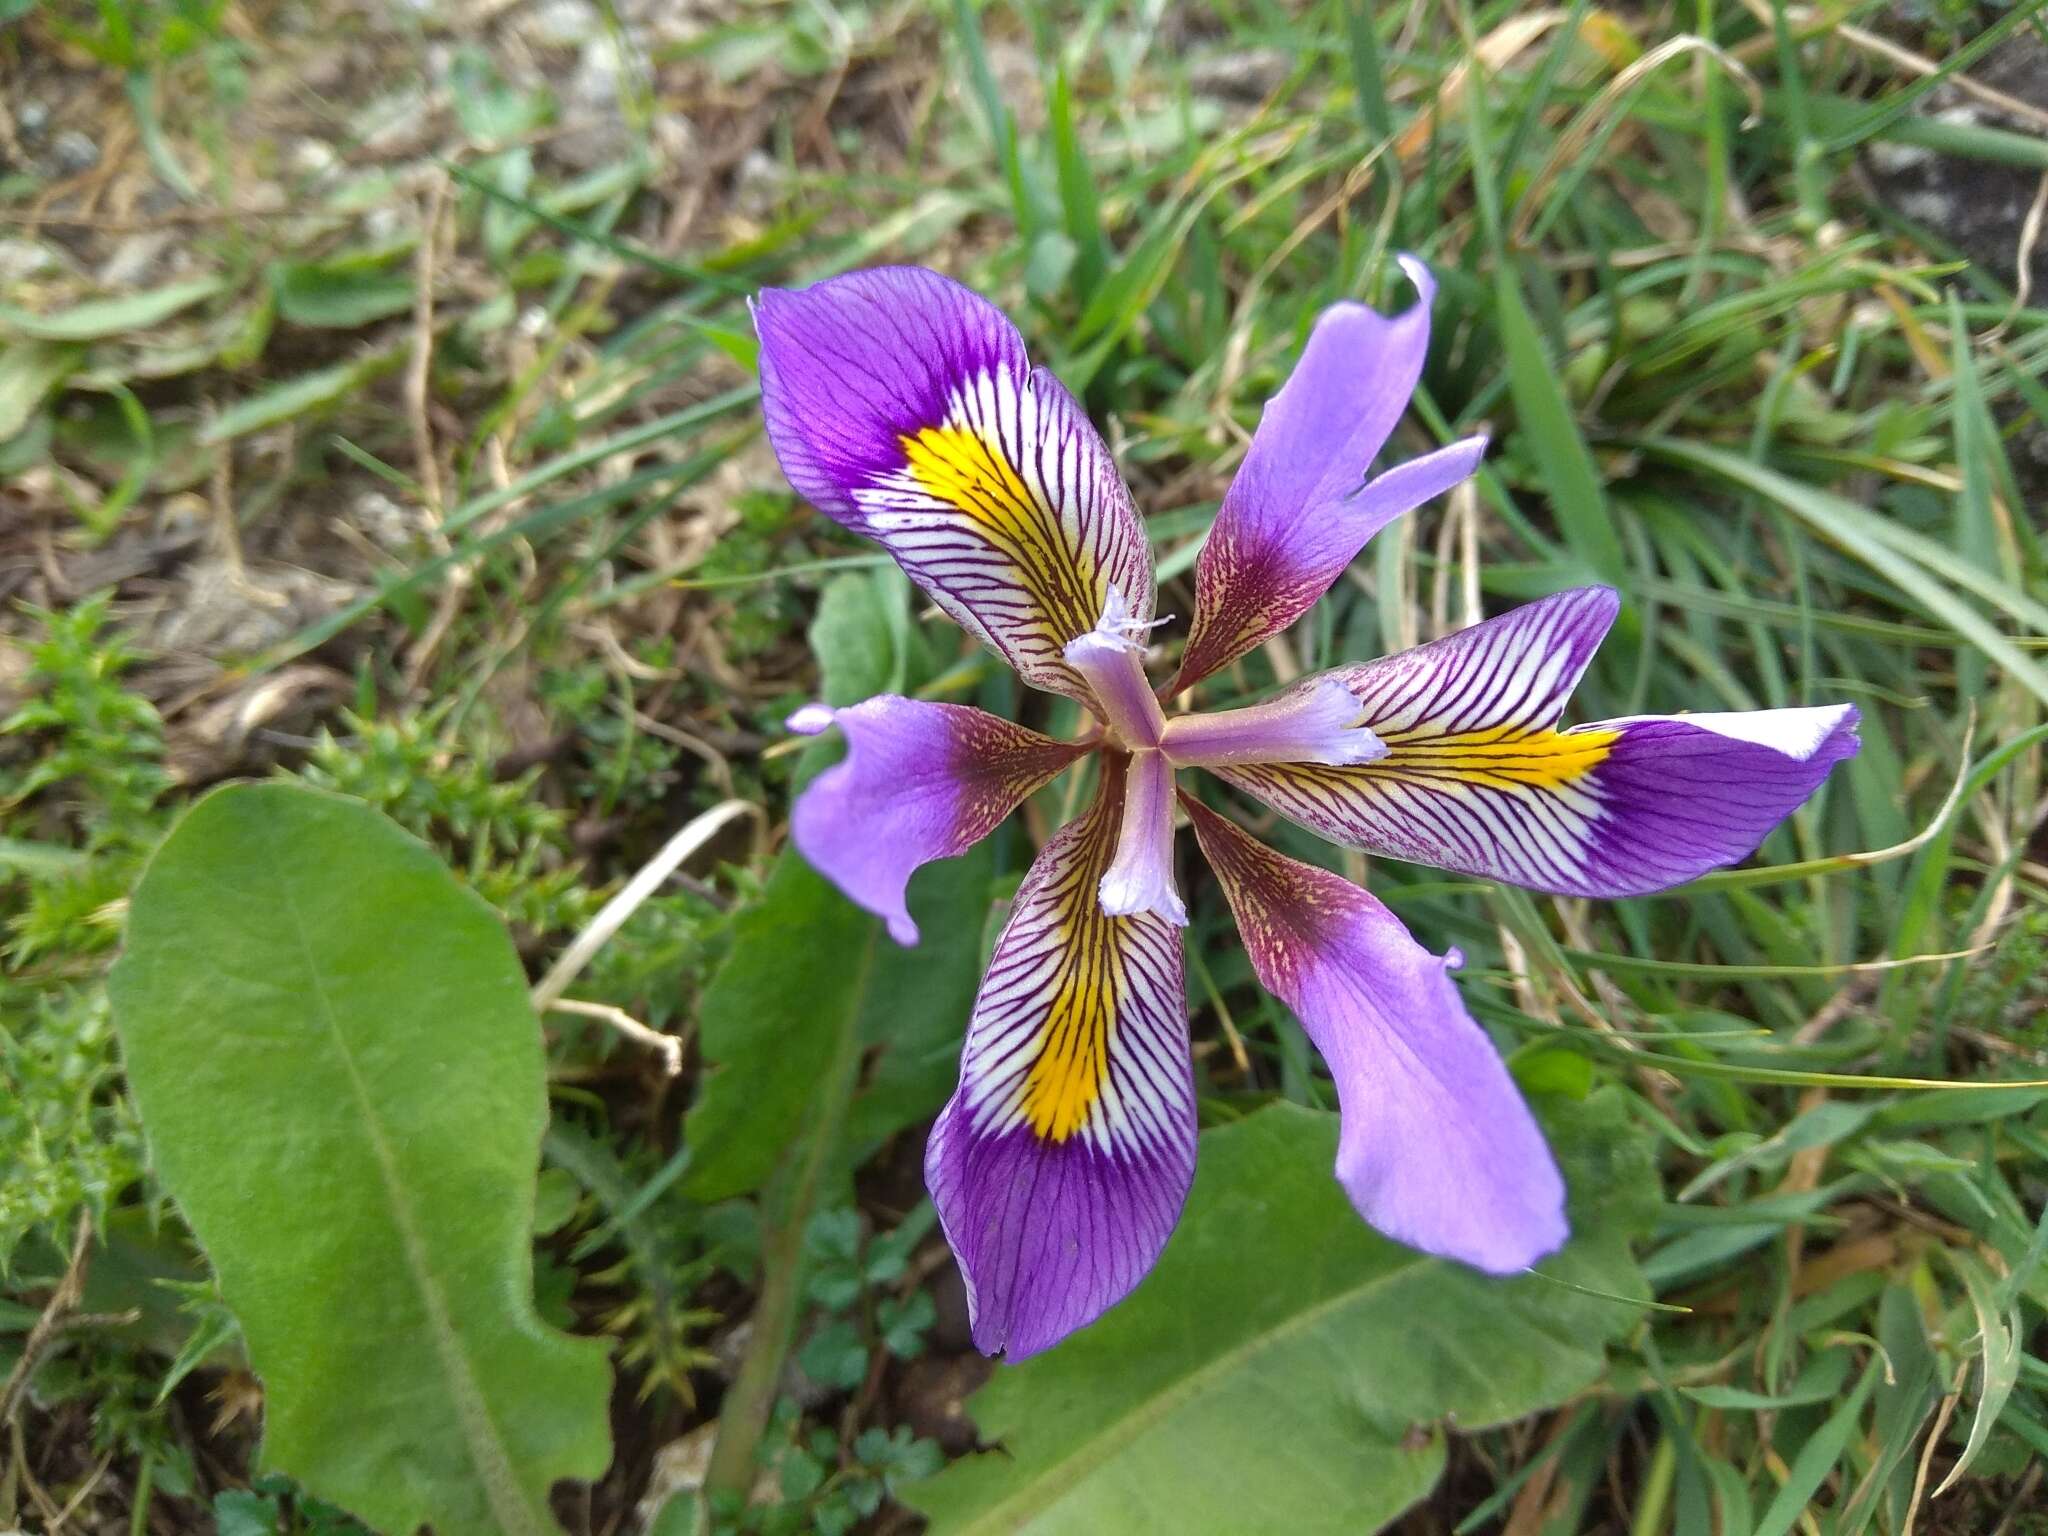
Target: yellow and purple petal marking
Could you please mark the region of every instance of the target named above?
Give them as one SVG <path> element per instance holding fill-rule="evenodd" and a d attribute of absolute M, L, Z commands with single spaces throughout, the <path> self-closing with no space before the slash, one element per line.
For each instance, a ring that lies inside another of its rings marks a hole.
<path fill-rule="evenodd" d="M 790 728 L 811 735 L 836 723 L 846 736 L 847 756 L 806 788 L 792 812 L 792 836 L 806 859 L 857 904 L 885 918 L 891 934 L 900 945 L 916 944 L 919 933 L 907 910 L 905 894 L 910 876 L 925 862 L 961 854 L 994 829 L 1010 812 L 1088 751 L 1084 746 L 1059 742 L 974 708 L 881 695 L 841 710 L 809 705 L 791 717 Z"/>
<path fill-rule="evenodd" d="M 1293 373 L 1270 402 L 1197 561 L 1195 612 L 1174 691 L 1185 689 L 1287 628 L 1325 593 L 1381 526 L 1469 477 L 1484 451 L 1484 439 L 1468 439 L 1394 468 L 1367 483 L 1367 472 L 1408 405 L 1427 354 L 1434 283 L 1422 262 L 1403 256 L 1400 264 L 1420 295 L 1413 308 L 1389 318 L 1355 302 L 1335 305 L 1320 315 Z"/>
<path fill-rule="evenodd" d="M 1333 1074 L 1342 1116 L 1336 1175 L 1366 1221 L 1401 1242 L 1496 1273 L 1520 1271 L 1561 1246 L 1567 1235 L 1562 1181 L 1548 1147 L 1492 1043 L 1466 1010 L 1449 973 L 1457 958 L 1430 955 L 1381 902 L 1339 876 L 1274 853 L 1192 798 L 1182 797 L 1204 853 L 1220 879 L 1259 981 L 1297 1015 Z"/>
<path fill-rule="evenodd" d="M 1388 747 L 1385 756 L 1356 766 L 1270 763 L 1220 767 L 1224 779 L 1326 838 L 1366 850 L 1559 894 L 1612 898 L 1664 889 L 1745 857 L 1824 781 L 1832 765 L 1857 751 L 1857 711 L 1848 705 L 1716 715 L 1632 718 L 1557 729 L 1564 705 L 1618 610 L 1618 596 L 1608 587 L 1588 587 L 1557 594 L 1456 634 L 1378 662 L 1337 669 L 1300 687 L 1336 678 L 1360 701 L 1363 723 Z"/>
<path fill-rule="evenodd" d="M 934 1128 L 925 1159 L 928 1186 L 966 1283 L 974 1342 L 983 1352 L 1018 1359 L 1044 1349 L 1091 1321 L 1133 1289 L 1163 1249 L 1193 1180 L 1196 1128 L 1179 931 L 1156 915 L 1110 916 L 1101 907 L 1097 891 L 1112 859 L 1123 811 L 1124 769 L 1119 758 L 1103 758 L 1104 786 L 1092 809 L 1046 844 L 1024 881 L 994 953 L 968 1027 L 958 1088 Z"/>
<path fill-rule="evenodd" d="M 1129 617 L 1148 619 L 1153 602 L 1150 554 L 1135 508 L 1105 445 L 1079 406 L 1051 373 L 1031 368 L 1019 333 L 995 306 L 949 279 L 917 267 L 859 271 L 800 290 L 764 290 L 756 305 L 764 415 L 771 443 L 790 482 L 800 494 L 845 526 L 882 544 L 942 608 L 1038 686 L 1086 699 L 1088 691 L 1062 655 L 1069 642 L 1093 629 L 1116 591 Z"/>

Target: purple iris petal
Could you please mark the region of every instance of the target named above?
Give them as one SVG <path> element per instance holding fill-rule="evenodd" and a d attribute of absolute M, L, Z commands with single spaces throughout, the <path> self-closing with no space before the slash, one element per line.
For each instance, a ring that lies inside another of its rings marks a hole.
<path fill-rule="evenodd" d="M 1560 894 L 1613 898 L 1664 889 L 1746 856 L 1824 781 L 1832 764 L 1855 753 L 1857 713 L 1851 706 L 1599 722 L 1559 731 L 1562 709 L 1619 608 L 1612 589 L 1591 587 L 1564 592 L 1400 655 L 1336 670 L 1298 686 L 1306 690 L 1336 679 L 1359 701 L 1363 723 L 1388 745 L 1386 756 L 1357 766 L 1261 763 L 1219 767 L 1224 779 L 1329 839 L 1380 853 Z"/>
<path fill-rule="evenodd" d="M 1192 1182 L 1194 1130 L 1190 1104 L 1187 1147 L 1110 1151 L 1084 1140 L 1050 1144 L 1023 1128 L 982 1136 L 964 1124 L 964 1115 L 949 1108 L 935 1128 L 926 1163 L 926 1181 L 933 1197 L 948 1214 L 944 1228 L 969 1289 L 972 1342 L 985 1355 L 1003 1354 L 1013 1363 L 1043 1351 L 1096 1319 L 1135 1288 L 1163 1251 Z"/>
<path fill-rule="evenodd" d="M 1332 1071 L 1342 1118 L 1336 1175 L 1367 1222 L 1403 1243 L 1496 1273 L 1519 1271 L 1559 1248 L 1567 1237 L 1562 1180 L 1542 1136 L 1487 1035 L 1467 1012 L 1449 975 L 1452 957 L 1438 958 L 1419 946 L 1385 905 L 1335 874 L 1278 855 L 1189 797 L 1182 797 L 1205 855 L 1220 879 L 1260 982 L 1294 1011 Z"/>
<path fill-rule="evenodd" d="M 1413 308 L 1390 318 L 1354 302 L 1335 305 L 1321 315 L 1291 376 L 1267 405 L 1253 440 L 1197 561 L 1197 605 L 1175 691 L 1183 690 L 1289 626 L 1322 596 L 1375 533 L 1389 521 L 1467 478 L 1483 453 L 1484 439 L 1469 439 L 1401 466 L 1364 485 L 1365 475 L 1409 403 L 1428 350 L 1433 281 L 1422 263 L 1404 256 L 1400 264 L 1420 295 Z"/>
<path fill-rule="evenodd" d="M 994 829 L 1016 806 L 1086 752 L 1083 746 L 1061 743 L 971 707 L 881 695 L 841 710 L 811 705 L 792 716 L 793 727 L 810 734 L 835 722 L 847 736 L 847 758 L 819 776 L 800 797 L 792 814 L 792 835 L 806 859 L 857 904 L 886 918 L 892 937 L 902 945 L 916 944 L 919 933 L 907 910 L 905 891 L 913 871 L 928 861 L 959 855 Z"/>
<path fill-rule="evenodd" d="M 968 1027 L 959 1086 L 934 1128 L 926 1155 L 926 1181 L 966 1283 L 974 1342 L 983 1352 L 1018 1359 L 1042 1350 L 1092 1320 L 1134 1288 L 1162 1251 L 1193 1180 L 1195 1119 L 1179 932 L 1156 915 L 1114 917 L 1102 912 L 1096 890 L 1111 861 L 1122 813 L 1124 769 L 1114 757 L 1104 759 L 1104 788 L 1089 813 L 1051 839 L 1032 866 L 997 945 Z"/>
<path fill-rule="evenodd" d="M 844 731 L 849 755 L 805 790 L 792 815 L 793 838 L 810 862 L 912 944 L 905 886 L 919 864 L 962 852 L 1081 755 L 1100 750 L 1102 788 L 1089 812 L 1046 844 L 1020 888 L 970 1018 L 958 1085 L 928 1142 L 926 1180 L 965 1280 L 976 1346 L 1021 1359 L 1087 1324 L 1135 1287 L 1164 1247 L 1193 1179 L 1195 1120 L 1173 863 L 1174 769 L 1202 766 L 1332 840 L 1540 889 L 1589 896 L 1658 890 L 1745 856 L 1858 745 L 1853 707 L 1629 719 L 1559 730 L 1565 704 L 1618 610 L 1609 588 L 1568 591 L 1403 655 L 1327 672 L 1252 708 L 1167 720 L 1145 677 L 1141 652 L 1154 600 L 1149 551 L 1128 492 L 1085 414 L 991 304 L 934 272 L 888 267 L 760 296 L 761 380 L 769 438 L 794 488 L 844 525 L 878 541 L 940 606 L 1036 685 L 1081 699 L 1103 720 L 1101 741 L 1063 744 L 973 709 L 881 696 L 845 710 L 810 704 L 789 716 L 792 732 Z M 1378 901 L 1335 875 L 1275 854 L 1191 799 L 1184 799 L 1262 983 L 1298 1014 L 1334 1074 L 1343 1114 L 1337 1175 L 1366 1219 L 1401 1241 L 1499 1273 L 1526 1267 L 1565 1241 L 1564 1188 L 1538 1128 L 1447 973 Z M 1175 693 L 1283 630 L 1320 597 L 1381 526 L 1472 474 L 1485 443 L 1461 441 L 1361 483 L 1407 405 L 1427 353 L 1433 282 L 1419 261 L 1401 258 L 1420 300 L 1393 318 L 1347 303 L 1320 316 L 1294 372 L 1269 406 L 1196 565 L 1197 607 Z"/>
<path fill-rule="evenodd" d="M 1153 600 L 1150 553 L 1130 497 L 1103 442 L 1076 402 L 1050 373 L 1030 367 L 1021 338 L 999 309 L 955 282 L 923 269 L 893 266 L 852 273 L 797 291 L 765 289 L 756 306 L 764 416 L 773 449 L 795 490 L 847 527 L 880 543 L 942 608 L 1038 686 L 1082 697 L 1087 691 L 1060 654 L 1065 643 L 1093 629 L 1113 590 L 1137 621 L 1149 617 Z"/>
<path fill-rule="evenodd" d="M 980 296 L 936 272 L 914 267 L 882 267 L 845 274 L 803 290 L 763 289 L 756 302 L 763 412 L 772 446 L 790 483 L 806 500 L 858 533 L 869 531 L 861 495 L 879 468 L 897 468 L 903 461 L 901 439 L 945 418 L 951 396 L 963 382 L 990 371 L 1020 379 L 1030 369 L 1022 339 L 1005 314 Z"/>
<path fill-rule="evenodd" d="M 1857 754 L 1859 713 L 1852 705 L 1725 714 L 1641 718 L 1586 727 L 1588 732 L 1617 728 L 1620 734 L 1595 774 L 1603 816 L 1576 884 L 1581 894 L 1618 898 L 1667 888 L 1748 857 L 1786 816 L 1817 791 L 1835 764 Z"/>

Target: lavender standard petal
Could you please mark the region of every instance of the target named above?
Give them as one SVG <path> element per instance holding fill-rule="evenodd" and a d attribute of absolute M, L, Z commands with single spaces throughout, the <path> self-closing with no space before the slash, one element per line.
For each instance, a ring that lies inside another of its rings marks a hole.
<path fill-rule="evenodd" d="M 1421 262 L 1404 256 L 1400 264 L 1420 295 L 1414 307 L 1391 318 L 1352 302 L 1333 306 L 1320 317 L 1291 376 L 1266 407 L 1257 432 L 1199 556 L 1196 571 L 1197 605 L 1175 690 L 1187 688 L 1289 626 L 1324 594 L 1375 533 L 1389 521 L 1463 480 L 1476 466 L 1485 442 L 1472 438 L 1393 469 L 1368 484 L 1364 478 L 1409 402 L 1427 354 L 1434 283 Z"/>
<path fill-rule="evenodd" d="M 1187 912 L 1175 886 L 1173 866 L 1173 828 L 1174 787 L 1172 763 L 1159 750 L 1133 753 L 1127 770 L 1123 814 L 1114 857 L 1098 885 L 1099 898 L 1104 912 L 1117 917 L 1151 913 L 1180 928 L 1188 924 Z"/>
<path fill-rule="evenodd" d="M 1094 628 L 1065 646 L 1064 659 L 1088 684 L 1092 707 L 1113 737 L 1128 750 L 1157 747 L 1165 724 L 1164 713 L 1143 669 L 1143 635 L 1153 625 L 1133 620 L 1126 610 L 1121 594 L 1112 589 L 1107 607 Z"/>

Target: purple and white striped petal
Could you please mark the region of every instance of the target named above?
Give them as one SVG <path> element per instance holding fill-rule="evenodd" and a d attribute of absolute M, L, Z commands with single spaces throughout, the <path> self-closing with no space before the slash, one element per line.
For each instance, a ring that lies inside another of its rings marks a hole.
<path fill-rule="evenodd" d="M 973 1338 L 979 1350 L 1018 1359 L 1040 1351 L 1093 1320 L 1132 1290 L 1156 1260 L 1180 1214 L 1194 1171 L 1196 1125 L 1179 933 L 1157 915 L 1110 916 L 1096 894 L 1113 856 L 1124 804 L 1124 769 L 1119 758 L 1103 758 L 1103 788 L 1091 810 L 1044 846 L 1018 893 L 969 1022 L 959 1085 L 933 1130 L 926 1154 L 926 1180 L 966 1284 Z"/>
<path fill-rule="evenodd" d="M 763 409 L 770 441 L 793 488 L 845 527 L 880 542 L 938 605 L 1040 687 L 1086 699 L 1088 691 L 1062 656 L 1066 644 L 1094 628 L 1115 590 L 1132 620 L 1149 619 L 1153 603 L 1150 552 L 1134 506 L 1106 447 L 1078 404 L 1050 372 L 1031 368 L 1019 333 L 997 308 L 961 285 L 923 268 L 889 267 L 851 273 L 799 290 L 764 289 L 756 304 Z"/>
<path fill-rule="evenodd" d="M 1562 709 L 1618 610 L 1619 597 L 1609 588 L 1589 587 L 1561 593 L 1382 661 L 1337 669 L 1297 686 L 1316 689 L 1335 678 L 1360 702 L 1363 724 L 1388 746 L 1385 756 L 1357 766 L 1269 763 L 1220 767 L 1225 780 L 1327 838 L 1366 850 L 1559 894 L 1613 898 L 1665 889 L 1744 858 L 1824 781 L 1833 764 L 1856 753 L 1858 712 L 1851 706 L 1613 720 L 1558 730 Z"/>
<path fill-rule="evenodd" d="M 1296 1014 L 1329 1067 L 1338 1090 L 1341 1125 L 1336 1175 L 1368 1223 L 1407 1245 L 1500 1274 L 1524 1269 L 1560 1247 L 1567 1237 L 1562 1179 L 1540 1132 L 1489 1038 L 1467 1011 L 1449 974 L 1458 957 L 1430 955 L 1381 902 L 1332 873 L 1274 853 L 1189 796 L 1182 797 L 1204 853 L 1220 879 L 1260 982 Z"/>
<path fill-rule="evenodd" d="M 1087 747 L 1056 741 L 975 708 L 880 695 L 846 709 L 809 705 L 789 717 L 790 729 L 813 735 L 837 723 L 847 739 L 847 757 L 818 776 L 800 796 L 792 813 L 792 836 L 803 856 L 854 902 L 886 919 L 892 938 L 907 947 L 919 939 L 904 895 L 912 873 L 925 862 L 960 855 L 994 829 L 1019 804 L 1087 752 Z"/>
<path fill-rule="evenodd" d="M 1258 428 L 1197 561 L 1197 606 L 1173 692 L 1189 687 L 1284 630 L 1323 596 L 1380 527 L 1469 477 L 1484 451 L 1484 438 L 1467 439 L 1397 467 L 1367 483 L 1366 474 L 1408 405 L 1427 355 L 1434 281 L 1421 261 L 1403 256 L 1400 265 L 1420 296 L 1413 308 L 1390 318 L 1357 303 L 1339 303 L 1320 315 L 1293 373 L 1266 406 Z"/>

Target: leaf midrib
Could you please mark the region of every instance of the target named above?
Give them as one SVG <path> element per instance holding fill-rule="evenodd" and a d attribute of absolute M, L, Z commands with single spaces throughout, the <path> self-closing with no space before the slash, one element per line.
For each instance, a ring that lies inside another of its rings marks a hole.
<path fill-rule="evenodd" d="M 1344 1289 L 1225 1351 L 1140 1402 L 1111 1427 L 1044 1469 L 1039 1475 L 957 1532 L 961 1536 L 1021 1530 L 1023 1521 L 1043 1512 L 1062 1494 L 1072 1490 L 1116 1452 L 1123 1449 L 1216 1378 L 1228 1374 L 1263 1351 L 1299 1333 L 1328 1314 L 1405 1277 L 1430 1260 L 1417 1256 L 1356 1286 Z"/>
<path fill-rule="evenodd" d="M 289 881 L 274 881 L 301 953 L 318 1016 L 343 1067 L 378 1167 L 392 1223 L 399 1235 L 408 1274 L 418 1292 L 427 1315 L 430 1337 L 453 1401 L 465 1449 L 484 1490 L 494 1520 L 503 1531 L 544 1536 L 547 1528 L 521 1493 L 511 1459 L 465 1353 L 449 1307 L 428 1262 L 424 1241 L 399 1175 L 397 1162 L 330 999 L 304 919 Z M 256 828 L 271 853 L 270 869 L 279 869 L 273 831 L 258 818 Z"/>

